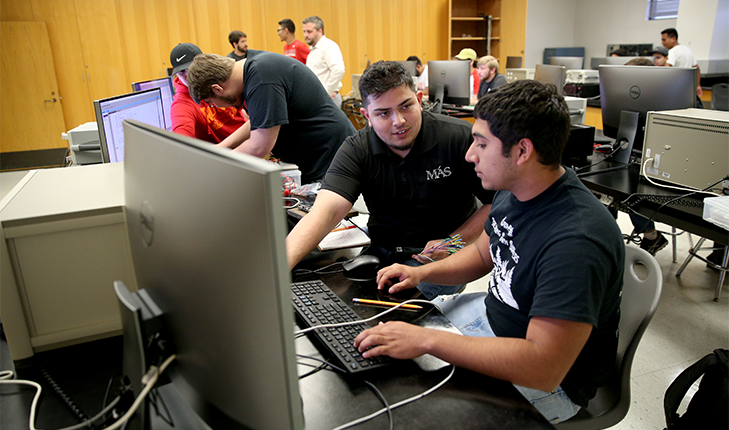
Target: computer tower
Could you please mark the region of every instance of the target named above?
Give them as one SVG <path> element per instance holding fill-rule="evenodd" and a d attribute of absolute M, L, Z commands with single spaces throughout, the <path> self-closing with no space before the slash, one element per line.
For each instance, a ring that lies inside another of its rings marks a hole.
<path fill-rule="evenodd" d="M 676 110 L 648 112 L 642 161 L 645 166 L 644 173 L 647 177 L 697 189 L 703 189 L 727 176 L 729 172 L 729 112 L 691 108 Z"/>

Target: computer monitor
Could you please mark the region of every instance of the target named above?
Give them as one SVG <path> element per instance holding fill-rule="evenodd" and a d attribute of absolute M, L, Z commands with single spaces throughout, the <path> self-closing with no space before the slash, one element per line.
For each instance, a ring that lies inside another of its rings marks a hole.
<path fill-rule="evenodd" d="M 470 61 L 456 60 L 441 60 L 439 61 L 428 61 L 429 97 L 431 101 L 439 101 L 444 104 L 461 105 L 465 106 L 470 105 Z"/>
<path fill-rule="evenodd" d="M 416 61 L 394 61 L 401 64 L 407 69 L 411 76 L 417 76 L 417 71 L 416 67 L 417 63 Z"/>
<path fill-rule="evenodd" d="M 171 106 L 175 93 L 172 78 L 170 77 L 166 77 L 162 78 L 132 83 L 132 91 L 135 92 L 153 88 L 159 88 L 162 92 L 162 98 L 165 117 L 165 128 L 170 131 L 172 131 L 171 116 Z"/>
<path fill-rule="evenodd" d="M 555 85 L 561 95 L 564 89 L 566 74 L 566 70 L 565 66 L 550 65 L 536 64 L 535 69 L 534 80 L 544 83 Z"/>
<path fill-rule="evenodd" d="M 696 80 L 695 69 L 669 67 L 600 65 L 599 70 L 599 84 L 600 88 L 603 130 L 603 135 L 616 139 L 625 138 L 632 143 L 632 149 L 627 155 L 639 155 L 642 149 L 645 121 L 647 112 L 688 108 L 694 107 L 696 98 Z M 622 122 L 632 121 L 632 125 L 621 124 L 621 116 L 626 119 Z M 631 120 L 629 113 L 634 113 Z"/>
<path fill-rule="evenodd" d="M 134 121 L 123 121 L 127 140 L 124 168 L 125 210 L 132 257 L 138 284 L 159 308 L 176 349 L 176 359 L 171 369 L 172 381 L 183 398 L 192 399 L 191 407 L 211 428 L 304 429 L 296 363 L 290 274 L 287 266 L 285 242 L 287 230 L 281 194 L 280 166 L 255 157 L 226 150 Z"/>
<path fill-rule="evenodd" d="M 554 56 L 550 58 L 550 65 L 564 66 L 566 70 L 579 70 L 583 69 L 583 57 L 564 57 Z"/>
<path fill-rule="evenodd" d="M 504 69 L 509 68 L 521 68 L 522 66 L 522 57 L 518 56 L 507 56 L 506 67 L 505 65 Z"/>
<path fill-rule="evenodd" d="M 125 149 L 125 136 L 122 121 L 126 119 L 134 119 L 161 129 L 165 129 L 164 112 L 160 88 L 146 90 L 94 101 L 94 106 L 98 128 L 102 155 L 102 162 L 106 163 L 124 161 Z"/>

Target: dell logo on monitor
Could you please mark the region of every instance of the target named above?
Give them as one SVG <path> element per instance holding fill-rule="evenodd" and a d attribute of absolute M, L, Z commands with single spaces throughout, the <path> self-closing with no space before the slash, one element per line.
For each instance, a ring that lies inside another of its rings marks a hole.
<path fill-rule="evenodd" d="M 640 87 L 636 85 L 633 85 L 629 90 L 629 95 L 632 99 L 636 99 L 640 97 L 641 93 Z"/>

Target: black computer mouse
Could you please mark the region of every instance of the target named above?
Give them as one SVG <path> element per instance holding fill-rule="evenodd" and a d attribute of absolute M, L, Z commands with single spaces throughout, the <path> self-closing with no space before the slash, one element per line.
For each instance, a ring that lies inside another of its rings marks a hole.
<path fill-rule="evenodd" d="M 358 256 L 342 265 L 344 276 L 351 280 L 360 281 L 370 281 L 375 279 L 381 263 L 379 258 L 373 255 L 364 254 L 359 256 Z"/>

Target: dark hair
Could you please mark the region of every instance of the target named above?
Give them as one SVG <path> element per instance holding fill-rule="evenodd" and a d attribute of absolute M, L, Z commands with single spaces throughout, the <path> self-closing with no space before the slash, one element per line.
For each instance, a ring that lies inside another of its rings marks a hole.
<path fill-rule="evenodd" d="M 292 34 L 296 33 L 295 32 L 295 27 L 294 22 L 290 19 L 284 19 L 278 22 L 278 24 L 289 31 Z"/>
<path fill-rule="evenodd" d="M 678 34 L 676 29 L 674 28 L 667 28 L 661 32 L 661 34 L 665 34 L 670 38 L 676 38 L 677 41 L 678 39 Z"/>
<path fill-rule="evenodd" d="M 410 73 L 402 64 L 392 61 L 378 61 L 373 64 L 364 71 L 359 81 L 359 89 L 362 100 L 366 108 L 369 102 L 368 98 L 371 94 L 375 100 L 383 94 L 391 89 L 406 86 L 416 93 L 415 84 Z"/>
<path fill-rule="evenodd" d="M 305 24 L 309 23 L 313 24 L 315 29 L 317 30 L 321 30 L 323 35 L 324 33 L 324 24 L 322 19 L 318 16 L 314 15 L 306 18 L 303 20 L 303 24 Z"/>
<path fill-rule="evenodd" d="M 474 117 L 486 121 L 492 134 L 502 141 L 502 154 L 509 158 L 512 147 L 522 139 L 526 138 L 532 141 L 540 163 L 549 166 L 559 166 L 563 150 L 569 137 L 571 127 L 569 110 L 563 98 L 557 90 L 556 86 L 532 80 L 519 80 L 490 92 L 479 100 L 474 110 Z"/>
<path fill-rule="evenodd" d="M 422 63 L 420 59 L 416 56 L 409 56 L 406 61 L 416 61 L 416 65 L 422 65 Z"/>
<path fill-rule="evenodd" d="M 654 63 L 646 58 L 642 57 L 638 57 L 632 59 L 625 63 L 626 66 L 654 66 Z"/>
<path fill-rule="evenodd" d="M 627 50 L 622 48 L 615 49 L 617 50 L 612 51 L 610 55 L 615 55 L 620 57 L 624 56 L 628 56 L 629 54 Z"/>
<path fill-rule="evenodd" d="M 236 30 L 231 32 L 230 32 L 228 37 L 229 41 L 229 42 L 232 46 L 239 41 L 241 37 L 247 37 L 247 35 L 241 31 Z"/>

